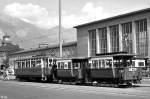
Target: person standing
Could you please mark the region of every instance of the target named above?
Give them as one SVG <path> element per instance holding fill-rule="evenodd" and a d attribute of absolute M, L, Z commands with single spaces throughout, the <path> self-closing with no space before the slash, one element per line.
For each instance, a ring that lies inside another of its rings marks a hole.
<path fill-rule="evenodd" d="M 3 74 L 3 79 L 5 80 L 9 80 L 9 73 L 8 69 L 4 69 Z"/>

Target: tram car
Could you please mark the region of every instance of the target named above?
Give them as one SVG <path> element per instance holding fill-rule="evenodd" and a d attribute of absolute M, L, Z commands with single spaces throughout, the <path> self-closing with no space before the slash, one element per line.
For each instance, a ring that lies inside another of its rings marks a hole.
<path fill-rule="evenodd" d="M 102 57 L 92 57 L 87 61 L 89 62 L 90 76 L 88 79 L 94 81 L 96 81 L 100 83 L 102 82 L 111 83 L 119 85 L 131 85 L 133 83 L 139 83 L 142 78 L 141 70 L 140 66 L 137 66 L 140 64 L 133 65 L 133 61 L 134 63 L 138 63 L 139 62 L 135 59 L 133 60 L 134 55 L 130 54 L 121 53 L 119 54 L 103 55 L 100 56 Z M 145 64 L 142 62 L 140 63 L 143 63 L 143 67 Z"/>
<path fill-rule="evenodd" d="M 43 81 L 47 80 L 51 81 L 53 77 L 53 66 L 56 62 L 56 60 L 57 59 L 48 57 L 40 56 L 41 57 L 37 56 L 39 57 L 35 57 L 29 58 L 19 59 L 14 62 L 15 64 L 15 75 L 17 79 L 35 80 L 45 80 Z"/>
<path fill-rule="evenodd" d="M 87 60 L 89 59 L 82 57 L 77 57 L 75 58 L 62 58 L 58 60 L 57 60 L 56 64 L 57 62 L 57 80 L 61 81 L 62 82 L 71 82 L 69 83 L 73 82 L 83 84 L 83 82 L 84 76 L 82 76 L 86 73 L 84 73 L 84 69 L 82 69 L 86 67 L 87 64 L 88 66 L 88 62 Z"/>
<path fill-rule="evenodd" d="M 118 85 L 130 85 L 133 83 L 139 83 L 142 78 L 141 72 L 141 68 L 137 65 L 139 65 L 138 61 L 134 59 L 133 61 L 133 59 L 134 55 L 130 54 L 119 53 L 119 54 L 102 55 L 93 57 L 86 57 L 88 58 L 80 57 L 76 58 L 64 59 L 57 60 L 57 79 L 61 81 L 74 81 L 77 83 L 82 83 L 87 84 L 95 82 L 100 84 L 104 83 Z M 143 65 L 141 64 L 145 65 L 144 61 L 143 60 L 140 64 Z M 135 63 L 133 66 L 133 62 Z"/>

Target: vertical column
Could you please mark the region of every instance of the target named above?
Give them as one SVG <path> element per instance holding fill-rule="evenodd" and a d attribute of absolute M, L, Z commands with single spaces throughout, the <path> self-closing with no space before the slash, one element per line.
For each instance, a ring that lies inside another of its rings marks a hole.
<path fill-rule="evenodd" d="M 150 60 L 150 18 L 147 18 L 147 35 L 148 47 L 148 57 Z"/>
<path fill-rule="evenodd" d="M 96 31 L 96 53 L 100 53 L 100 47 L 99 44 L 100 46 L 99 42 L 100 44 L 99 39 L 99 32 L 97 28 Z"/>
<path fill-rule="evenodd" d="M 133 20 L 132 25 L 132 44 L 133 48 L 132 46 L 133 50 L 132 48 L 134 54 L 138 53 L 136 51 L 137 48 L 136 47 L 136 25 L 134 24 L 136 24 Z"/>
<path fill-rule="evenodd" d="M 90 57 L 90 38 L 89 40 L 90 36 L 88 31 L 87 35 L 88 33 L 87 37 L 88 45 L 88 57 Z"/>
<path fill-rule="evenodd" d="M 111 52 L 111 47 L 110 34 L 110 29 L 108 25 L 107 30 L 107 51 L 108 53 Z"/>
<path fill-rule="evenodd" d="M 119 51 L 123 51 L 123 45 L 122 38 L 123 40 L 122 35 L 122 27 L 120 23 L 119 26 Z"/>

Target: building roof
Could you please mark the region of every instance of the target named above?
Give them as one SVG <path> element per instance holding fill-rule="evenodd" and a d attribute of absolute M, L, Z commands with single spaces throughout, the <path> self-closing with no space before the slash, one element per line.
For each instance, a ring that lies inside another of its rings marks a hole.
<path fill-rule="evenodd" d="M 7 44 L 0 46 L 0 52 L 11 52 L 11 53 L 22 50 L 21 47 L 20 49 L 18 45 L 15 45 L 11 43 L 7 43 Z"/>
<path fill-rule="evenodd" d="M 104 19 L 91 22 L 79 25 L 78 25 L 73 28 L 79 28 L 93 24 L 96 24 L 102 22 L 109 21 L 115 19 L 122 18 L 123 17 L 130 16 L 141 13 L 146 12 L 150 12 L 150 8 L 144 8 L 146 9 L 142 9 L 137 11 L 130 12 L 128 13 L 115 16 Z"/>
<path fill-rule="evenodd" d="M 10 55 L 17 54 L 27 52 L 31 52 L 36 51 L 45 50 L 55 48 L 59 48 L 59 44 L 53 44 L 55 45 L 51 45 L 46 47 L 37 48 L 24 50 L 13 53 Z M 65 47 L 72 45 L 74 45 L 78 43 L 76 41 L 72 41 L 72 42 L 63 43 L 62 46 Z"/>

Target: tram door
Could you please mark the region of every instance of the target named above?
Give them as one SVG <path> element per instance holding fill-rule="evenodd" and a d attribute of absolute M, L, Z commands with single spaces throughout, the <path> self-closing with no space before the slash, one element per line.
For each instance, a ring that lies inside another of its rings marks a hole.
<path fill-rule="evenodd" d="M 83 59 L 73 59 L 73 62 L 72 60 L 74 67 L 73 65 L 74 69 L 78 70 L 77 71 L 76 76 L 78 79 L 83 79 L 84 77 L 84 73 L 87 62 L 87 60 Z"/>
<path fill-rule="evenodd" d="M 42 67 L 43 73 L 43 77 L 46 77 L 48 74 L 48 58 L 44 58 L 42 59 L 43 63 L 43 69 Z"/>

